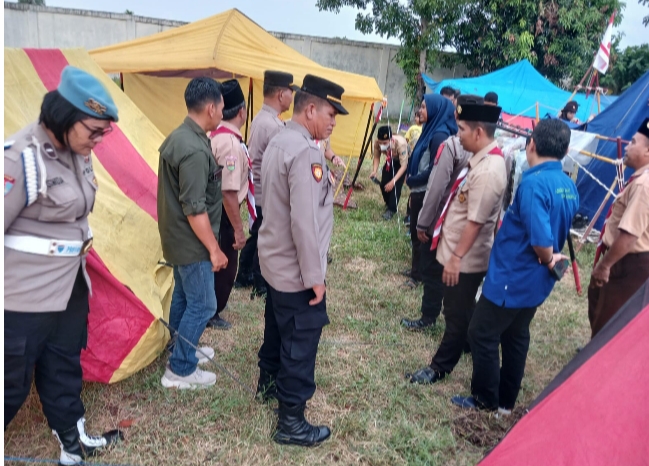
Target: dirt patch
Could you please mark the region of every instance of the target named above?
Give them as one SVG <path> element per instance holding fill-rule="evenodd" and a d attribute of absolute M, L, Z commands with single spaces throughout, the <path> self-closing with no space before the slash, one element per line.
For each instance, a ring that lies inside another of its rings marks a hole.
<path fill-rule="evenodd" d="M 467 411 L 453 420 L 451 426 L 452 430 L 454 434 L 475 446 L 483 448 L 493 448 L 522 417 L 525 413 L 525 408 L 520 407 L 513 410 L 512 414 L 508 416 L 497 418 L 495 414 L 481 411 Z"/>

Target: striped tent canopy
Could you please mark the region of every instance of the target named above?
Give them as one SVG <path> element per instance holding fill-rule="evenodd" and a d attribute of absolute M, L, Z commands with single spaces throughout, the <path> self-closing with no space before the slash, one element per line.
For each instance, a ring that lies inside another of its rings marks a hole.
<path fill-rule="evenodd" d="M 124 379 L 152 362 L 162 350 L 169 336 L 165 328 L 157 319 L 168 314 L 172 285 L 171 269 L 158 265 L 162 255 L 157 226 L 156 204 L 158 149 L 164 139 L 161 133 L 90 57 L 84 49 L 5 49 L 4 70 L 5 119 L 4 132 L 5 139 L 38 118 L 43 95 L 58 86 L 62 70 L 68 64 L 82 69 L 99 78 L 111 94 L 119 110 L 119 124 L 113 124 L 114 129 L 93 152 L 93 164 L 99 187 L 94 210 L 89 219 L 95 240 L 88 258 L 88 271 L 94 286 L 90 303 L 88 347 L 82 354 L 83 380 L 111 383 Z"/>

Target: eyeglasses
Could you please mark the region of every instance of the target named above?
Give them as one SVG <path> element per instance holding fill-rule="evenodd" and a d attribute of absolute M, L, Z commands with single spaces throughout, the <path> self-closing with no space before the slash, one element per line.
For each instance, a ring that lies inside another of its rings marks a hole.
<path fill-rule="evenodd" d="M 96 139 L 100 137 L 103 137 L 113 131 L 113 129 L 112 125 L 107 126 L 109 127 L 96 129 L 97 128 L 92 128 L 86 125 L 83 121 L 84 120 L 80 120 L 79 123 L 80 123 L 90 132 L 89 139 Z"/>

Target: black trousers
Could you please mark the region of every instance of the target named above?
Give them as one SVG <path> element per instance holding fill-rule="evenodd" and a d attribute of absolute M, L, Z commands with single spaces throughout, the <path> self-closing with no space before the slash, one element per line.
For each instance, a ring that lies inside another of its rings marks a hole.
<path fill-rule="evenodd" d="M 417 229 L 416 229 L 418 217 L 421 209 L 423 205 L 423 201 L 425 196 L 425 192 L 417 192 L 413 193 L 411 192 L 410 196 L 411 214 L 410 233 L 412 245 L 411 277 L 414 281 L 422 281 L 422 278 L 420 266 L 420 250 L 422 247 L 417 235 Z"/>
<path fill-rule="evenodd" d="M 530 338 L 529 327 L 537 308 L 505 308 L 497 305 L 482 295 L 476 307 L 469 328 L 468 335 L 473 357 L 473 373 L 471 385 L 472 394 L 482 408 L 493 410 L 499 408 L 512 409 L 515 404 L 523 377 Z M 499 344 L 502 349 L 502 367 L 499 360 Z"/>
<path fill-rule="evenodd" d="M 259 352 L 259 368 L 276 377 L 277 397 L 280 402 L 291 405 L 300 405 L 306 403 L 314 394 L 316 387 L 314 374 L 317 351 L 322 329 L 329 321 L 326 311 L 326 296 L 316 307 L 308 304 L 316 295 L 311 289 L 294 293 L 287 293 L 278 291 L 268 285 L 268 294 L 266 298 L 264 340 Z"/>
<path fill-rule="evenodd" d="M 66 310 L 59 312 L 16 312 L 4 310 L 4 414 L 5 430 L 20 408 L 29 394 L 33 379 L 40 399 L 44 414 L 51 429 L 65 430 L 75 425 L 86 412 L 80 396 L 82 388 L 82 371 L 80 359 L 81 350 L 85 348 L 87 343 L 87 320 L 89 311 L 88 290 L 82 271 L 79 269 Z"/>
<path fill-rule="evenodd" d="M 241 251 L 239 259 L 239 275 L 242 282 L 246 281 L 247 276 L 252 275 L 254 286 L 257 290 L 266 286 L 265 281 L 262 277 L 259 262 L 257 245 L 258 239 L 258 232 L 261 226 L 263 220 L 262 209 L 260 206 L 256 206 L 256 211 L 257 217 L 250 230 L 250 234 L 243 249 Z"/>
<path fill-rule="evenodd" d="M 401 197 L 402 189 L 405 177 L 403 176 L 395 183 L 395 187 L 389 192 L 385 192 L 384 188 L 394 177 L 400 168 L 399 162 L 393 159 L 393 165 L 389 170 L 386 163 L 383 167 L 380 186 L 382 196 L 388 210 L 396 213 L 398 203 Z"/>
<path fill-rule="evenodd" d="M 451 287 L 445 287 L 444 300 L 445 331 L 440 345 L 431 362 L 431 366 L 435 371 L 446 374 L 451 373 L 461 357 L 466 340 L 469 326 L 475 307 L 475 296 L 486 272 L 477 273 L 460 273 L 458 285 Z"/>
<path fill-rule="evenodd" d="M 437 261 L 436 257 L 437 249 L 430 251 L 432 239 L 426 243 L 422 243 L 420 247 L 420 260 L 419 264 L 421 277 L 423 284 L 423 292 L 421 308 L 422 320 L 427 323 L 435 323 L 441 312 L 445 290 L 445 286 L 442 280 L 442 276 L 444 267 Z"/>
<path fill-rule="evenodd" d="M 219 245 L 222 251 L 229 261 L 227 267 L 214 273 L 214 286 L 217 302 L 216 316 L 226 307 L 233 287 L 237 271 L 237 267 L 238 251 L 234 249 L 233 245 L 235 241 L 234 229 L 230 221 L 224 207 L 223 209 L 219 232 Z"/>

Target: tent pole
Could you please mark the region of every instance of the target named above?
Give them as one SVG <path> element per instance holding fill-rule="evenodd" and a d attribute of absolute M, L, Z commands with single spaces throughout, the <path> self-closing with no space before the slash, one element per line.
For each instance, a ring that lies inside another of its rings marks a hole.
<path fill-rule="evenodd" d="M 244 137 L 244 141 L 247 145 L 249 122 L 251 122 L 253 113 L 253 81 L 252 76 L 249 80 L 248 108 L 246 122 L 245 132 Z"/>
<path fill-rule="evenodd" d="M 536 121 L 538 122 L 540 121 L 539 108 L 539 104 L 537 100 L 535 107 L 536 107 Z"/>
<path fill-rule="evenodd" d="M 583 248 L 586 239 L 594 227 L 594 226 L 602 212 L 611 195 L 611 193 L 614 188 L 618 178 L 615 178 L 612 183 L 606 195 L 601 204 L 590 223 L 579 240 L 579 244 L 576 250 L 576 255 Z"/>
<path fill-rule="evenodd" d="M 124 90 L 124 84 L 123 73 L 120 72 L 119 77 L 120 75 L 120 87 L 123 92 Z"/>
<path fill-rule="evenodd" d="M 366 143 L 367 137 L 371 122 L 372 117 L 374 110 L 374 103 L 371 104 L 371 105 L 365 130 L 364 137 L 361 147 L 361 151 L 360 151 L 359 156 L 359 158 L 361 153 L 362 153 Z"/>
<path fill-rule="evenodd" d="M 351 164 L 351 160 L 354 154 L 358 132 L 360 128 L 362 120 L 359 118 L 353 141 L 353 145 L 349 155 L 349 158 L 345 167 L 342 177 L 334 194 L 334 201 L 337 197 L 344 183 L 345 178 L 347 175 L 349 168 Z M 365 111 L 367 102 L 365 102 L 363 108 L 363 112 Z"/>

